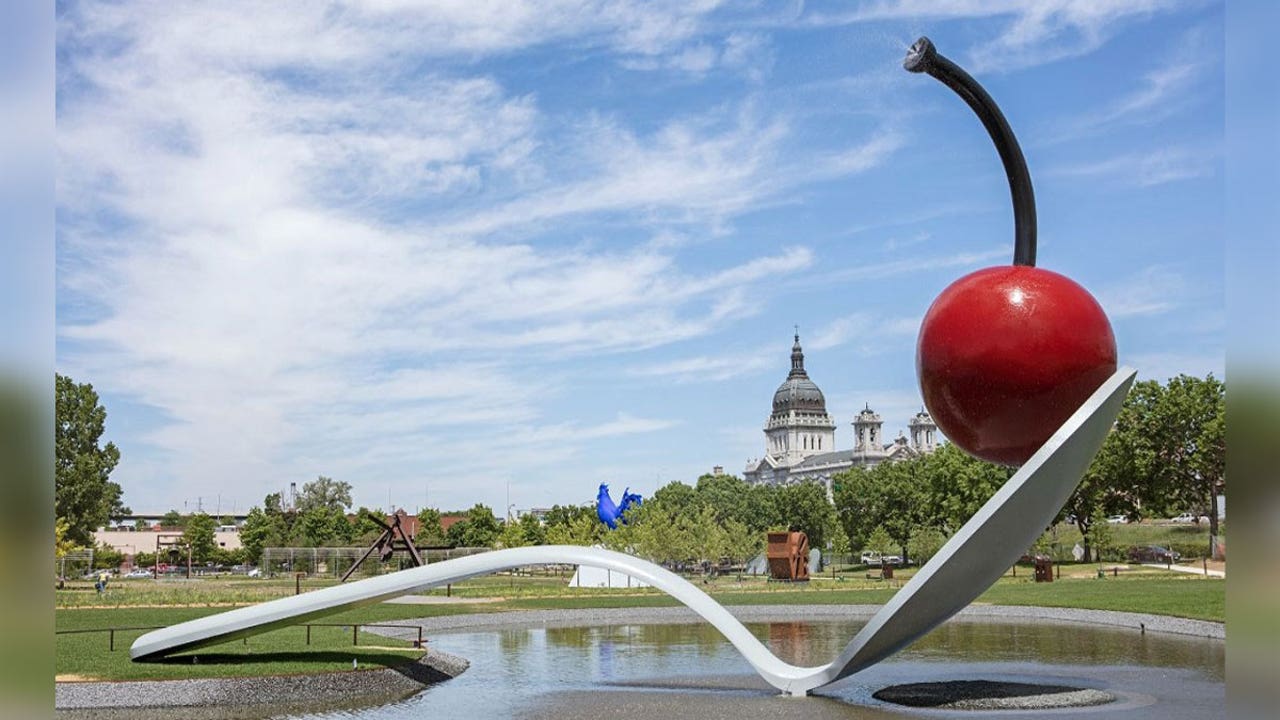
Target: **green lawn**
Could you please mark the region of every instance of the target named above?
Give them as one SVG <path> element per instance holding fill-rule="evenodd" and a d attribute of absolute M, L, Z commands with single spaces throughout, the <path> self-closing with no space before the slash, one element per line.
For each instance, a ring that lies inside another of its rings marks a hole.
<path fill-rule="evenodd" d="M 409 643 L 370 634 L 361 634 L 361 646 L 352 647 L 352 634 L 349 628 L 313 627 L 310 646 L 306 645 L 306 628 L 293 627 L 182 654 L 160 662 L 134 663 L 129 658 L 128 647 L 144 630 L 116 632 L 114 651 L 109 650 L 109 635 L 104 633 L 62 634 L 55 636 L 57 676 L 77 676 L 84 679 L 138 680 L 351 671 L 354 659 L 361 670 L 410 663 L 422 654 Z M 168 625 L 219 612 L 218 608 L 124 608 L 60 610 L 55 613 L 56 630 Z"/>
<path fill-rule="evenodd" d="M 362 633 L 366 645 L 352 647 L 350 628 L 313 627 L 311 646 L 306 645 L 305 628 L 293 627 L 189 653 L 158 663 L 132 663 L 127 648 L 143 631 L 117 632 L 115 652 L 109 651 L 105 632 L 56 636 L 56 673 L 100 679 L 146 679 L 349 671 L 355 658 L 360 668 L 383 667 L 411 661 L 420 655 L 408 643 Z M 979 603 L 1063 607 L 1140 612 L 1223 622 L 1225 615 L 1225 582 L 1142 567 L 1115 577 L 1096 578 L 1096 565 L 1064 565 L 1060 581 L 1034 584 L 1029 568 L 1019 568 L 1017 576 L 1007 575 L 979 598 Z M 320 620 L 327 623 L 371 623 L 432 616 L 539 609 L 569 609 L 676 606 L 678 602 L 657 590 L 578 590 L 565 587 L 565 578 L 491 576 L 473 580 L 458 588 L 465 597 L 502 597 L 501 602 L 430 605 L 376 604 Z M 214 606 L 164 607 L 157 596 L 172 604 L 184 598 L 170 586 L 128 588 L 125 594 L 114 583 L 105 597 L 107 607 L 90 608 L 64 605 L 55 611 L 57 630 L 141 626 L 164 626 L 222 611 L 222 604 L 239 600 L 246 589 L 263 599 L 292 594 L 292 585 L 273 581 L 252 583 L 207 581 L 208 585 L 188 585 L 198 599 Z M 788 605 L 883 604 L 911 574 L 906 570 L 890 584 L 857 574 L 843 580 L 818 579 L 802 584 L 767 583 L 757 578 L 724 577 L 698 585 L 726 605 Z M 151 607 L 123 606 L 131 599 Z"/>

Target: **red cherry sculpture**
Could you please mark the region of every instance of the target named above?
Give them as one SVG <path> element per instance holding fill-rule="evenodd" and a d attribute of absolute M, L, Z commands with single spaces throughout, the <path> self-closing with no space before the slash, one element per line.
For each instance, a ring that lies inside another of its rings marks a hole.
<path fill-rule="evenodd" d="M 980 117 L 997 147 L 1009 179 L 1015 214 L 1014 265 L 988 268 L 966 275 L 945 289 L 926 312 L 918 338 L 916 364 L 924 402 L 938 428 L 961 449 L 980 458 L 1010 466 L 1024 463 L 1118 367 L 1114 336 L 1104 310 L 1086 290 L 1065 276 L 1035 267 L 1036 226 L 1034 196 L 1025 161 L 1010 128 L 992 99 L 966 72 L 938 53 L 927 37 L 914 43 L 903 66 L 913 72 L 926 72 L 954 89 Z"/>

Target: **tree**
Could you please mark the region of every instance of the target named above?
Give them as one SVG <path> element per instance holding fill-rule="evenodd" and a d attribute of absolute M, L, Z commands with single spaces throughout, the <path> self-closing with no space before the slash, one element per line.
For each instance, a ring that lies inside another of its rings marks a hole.
<path fill-rule="evenodd" d="M 146 531 L 150 529 L 151 525 L 144 519 L 139 518 L 135 522 L 135 527 L 134 525 L 136 531 Z"/>
<path fill-rule="evenodd" d="M 325 476 L 319 476 L 317 480 L 303 484 L 297 503 L 297 510 L 304 514 L 308 511 L 318 507 L 332 509 L 345 510 L 350 508 L 353 502 L 351 495 L 352 485 L 344 481 L 337 481 Z"/>
<path fill-rule="evenodd" d="M 57 373 L 55 407 L 55 517 L 63 519 L 67 525 L 66 536 L 78 545 L 90 547 L 93 543 L 93 532 L 111 520 L 131 513 L 121 502 L 123 492 L 119 484 L 109 480 L 109 476 L 119 461 L 120 453 L 113 443 L 100 444 L 107 414 L 91 384 L 79 384 L 65 376 Z"/>
<path fill-rule="evenodd" d="M 744 565 L 759 553 L 764 539 L 763 533 L 752 529 L 745 524 L 736 520 L 731 519 L 726 521 L 723 526 L 724 534 L 724 553 L 735 565 Z"/>
<path fill-rule="evenodd" d="M 540 545 L 546 543 L 546 532 L 540 521 L 533 514 L 526 514 L 520 517 L 519 522 L 525 545 Z"/>
<path fill-rule="evenodd" d="M 182 541 L 189 548 L 193 562 L 204 562 L 211 559 L 217 546 L 215 537 L 216 521 L 207 514 L 200 512 L 189 517 L 183 532 Z"/>
<path fill-rule="evenodd" d="M 604 526 L 593 513 L 577 513 L 564 516 L 563 521 L 554 525 L 548 525 L 546 529 L 546 543 L 553 545 L 577 545 L 588 546 L 598 544 L 601 540 Z"/>
<path fill-rule="evenodd" d="M 883 529 L 898 545 L 902 554 L 907 556 L 912 535 L 917 529 L 929 526 L 938 526 L 942 522 L 935 509 L 944 503 L 931 497 L 929 490 L 929 477 L 926 472 L 926 458 L 917 458 L 905 461 L 880 463 L 869 470 L 854 468 L 842 475 L 842 482 L 836 498 L 840 519 L 852 541 L 859 540 L 865 541 L 875 528 Z"/>
<path fill-rule="evenodd" d="M 513 548 L 522 547 L 526 545 L 524 532 L 519 523 L 513 520 L 503 523 L 497 542 L 502 548 Z"/>
<path fill-rule="evenodd" d="M 804 481 L 779 488 L 777 502 L 782 521 L 789 529 L 803 531 L 808 538 L 810 547 L 821 550 L 826 549 L 826 540 L 830 530 L 836 522 L 836 516 L 832 505 L 828 498 L 826 488 L 821 482 Z"/>
<path fill-rule="evenodd" d="M 1218 535 L 1217 497 L 1225 488 L 1225 385 L 1210 374 L 1203 379 L 1182 375 L 1170 380 L 1159 397 L 1147 419 L 1146 437 L 1153 445 L 1155 460 L 1149 489 L 1153 495 L 1175 504 L 1174 511 L 1192 511 L 1197 515 L 1208 514 L 1210 535 Z"/>
<path fill-rule="evenodd" d="M 268 513 L 258 507 L 254 507 L 249 512 L 244 523 L 239 532 L 241 542 L 247 553 L 249 561 L 256 564 L 260 562 L 263 549 L 269 546 L 284 544 L 285 530 L 282 520 L 278 514 L 274 515 Z"/>
<path fill-rule="evenodd" d="M 462 546 L 469 547 L 492 547 L 501 533 L 501 528 L 497 519 L 490 508 L 486 505 L 477 502 L 467 513 L 467 519 L 456 524 L 466 524 L 460 534 Z"/>
<path fill-rule="evenodd" d="M 921 526 L 934 526 L 948 534 L 953 533 L 965 523 L 1012 477 L 1014 470 L 969 455 L 953 444 L 945 444 L 932 454 L 907 461 L 922 475 L 919 490 L 925 498 Z"/>
<path fill-rule="evenodd" d="M 694 488 L 684 483 L 678 481 L 669 483 L 655 491 L 652 500 L 666 504 L 670 507 L 678 508 L 691 506 L 697 502 L 698 497 Z"/>
<path fill-rule="evenodd" d="M 421 546 L 437 546 L 445 543 L 445 533 L 442 528 L 441 521 L 441 512 L 435 508 L 420 508 L 417 513 L 418 523 L 418 530 L 415 536 L 415 543 Z"/>
<path fill-rule="evenodd" d="M 181 529 L 185 524 L 186 520 L 178 511 L 172 509 L 163 515 L 160 521 L 160 526 L 167 529 Z"/>
<path fill-rule="evenodd" d="M 698 503 L 713 509 L 718 523 L 722 523 L 730 519 L 745 523 L 754 519 L 754 514 L 749 505 L 751 499 L 749 491 L 750 486 L 742 479 L 733 475 L 705 474 L 698 478 L 695 488 L 695 496 Z"/>
<path fill-rule="evenodd" d="M 69 524 L 62 518 L 55 518 L 55 557 L 60 558 L 64 556 L 68 553 L 78 548 L 77 544 L 68 537 Z"/>
<path fill-rule="evenodd" d="M 352 528 L 342 508 L 323 505 L 313 505 L 301 513 L 297 520 L 296 530 L 304 545 L 314 547 L 349 543 Z"/>

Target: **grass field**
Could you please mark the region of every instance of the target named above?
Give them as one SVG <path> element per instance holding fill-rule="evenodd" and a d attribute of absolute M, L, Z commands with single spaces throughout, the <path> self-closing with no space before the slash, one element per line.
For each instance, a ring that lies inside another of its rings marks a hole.
<path fill-rule="evenodd" d="M 296 626 L 186 654 L 162 663 L 131 663 L 126 649 L 143 631 L 117 632 L 115 652 L 109 651 L 106 633 L 58 634 L 56 642 L 56 673 L 61 677 L 104 679 L 146 679 L 300 673 L 350 670 L 353 658 L 361 668 L 390 666 L 414 660 L 420 653 L 404 642 L 367 634 L 361 646 L 353 647 L 350 628 L 314 627 L 311 646 L 306 645 L 305 629 Z M 1005 576 L 977 600 L 981 603 L 1132 611 L 1223 622 L 1225 612 L 1225 583 L 1221 580 L 1176 574 L 1153 568 L 1134 568 L 1114 577 L 1097 578 L 1097 565 L 1063 565 L 1061 579 L 1052 583 L 1033 583 L 1029 567 Z M 59 599 L 75 592 L 77 600 L 56 609 L 57 630 L 167 625 L 218 612 L 229 606 L 293 594 L 293 581 L 209 579 L 178 584 L 143 580 L 113 583 L 104 596 L 78 590 L 63 590 Z M 453 588 L 459 602 L 448 604 L 376 604 L 326 618 L 322 622 L 351 625 L 445 615 L 543 609 L 675 606 L 677 602 L 656 589 L 584 590 L 567 588 L 562 577 L 497 575 L 474 579 Z M 755 578 L 724 577 L 699 585 L 724 605 L 884 604 L 911 574 L 908 569 L 889 582 L 866 579 L 864 572 L 837 580 L 824 577 L 802 584 L 771 583 Z M 479 597 L 500 598 L 500 602 L 465 602 Z M 304 590 L 333 584 L 317 582 L 304 584 Z"/>
<path fill-rule="evenodd" d="M 359 669 L 388 667 L 415 661 L 422 653 L 408 642 L 367 634 L 363 636 L 364 645 L 353 647 L 351 628 L 312 627 L 309 646 L 305 627 L 286 628 L 250 638 L 184 654 L 160 662 L 134 663 L 129 658 L 128 647 L 144 630 L 116 632 L 114 652 L 110 650 L 108 633 L 59 634 L 55 636 L 56 673 L 59 678 L 129 680 L 205 677 L 246 676 L 346 671 L 353 669 L 353 660 Z M 173 624 L 217 612 L 217 608 L 121 608 L 111 609 L 57 611 L 55 623 L 58 631 L 113 627 L 140 627 Z"/>

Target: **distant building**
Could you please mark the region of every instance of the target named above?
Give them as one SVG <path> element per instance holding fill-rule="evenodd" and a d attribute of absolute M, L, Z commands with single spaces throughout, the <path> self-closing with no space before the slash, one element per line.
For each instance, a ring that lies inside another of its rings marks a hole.
<path fill-rule="evenodd" d="M 791 368 L 787 377 L 774 394 L 771 414 L 765 424 L 766 453 L 762 458 L 749 460 L 743 474 L 748 483 L 786 484 L 809 480 L 824 482 L 830 497 L 832 476 L 856 466 L 871 467 L 881 462 L 904 460 L 933 452 L 938 446 L 937 426 L 923 409 L 909 421 L 910 437 L 903 435 L 885 443 L 882 418 L 867 405 L 853 420 L 854 446 L 851 450 L 835 450 L 836 423 L 827 412 L 823 393 L 808 376 L 804 366 L 804 356 L 797 332 L 791 354 Z"/>

